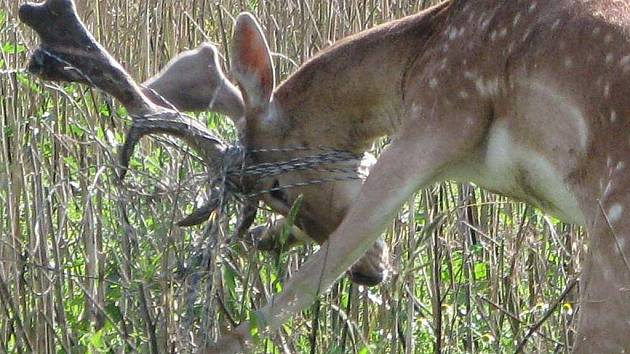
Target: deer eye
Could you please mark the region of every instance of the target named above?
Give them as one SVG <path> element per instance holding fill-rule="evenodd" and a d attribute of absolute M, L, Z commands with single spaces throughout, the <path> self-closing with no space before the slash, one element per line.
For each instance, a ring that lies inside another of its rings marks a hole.
<path fill-rule="evenodd" d="M 286 204 L 288 204 L 288 200 L 287 195 L 283 190 L 277 189 L 281 187 L 278 180 L 275 180 L 271 190 L 270 193 L 271 197 L 277 200 L 281 201 Z"/>

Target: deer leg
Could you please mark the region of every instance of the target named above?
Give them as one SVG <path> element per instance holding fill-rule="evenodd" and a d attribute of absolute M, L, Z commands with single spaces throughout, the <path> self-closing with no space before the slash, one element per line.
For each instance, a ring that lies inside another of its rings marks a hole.
<path fill-rule="evenodd" d="M 478 137 L 462 130 L 454 131 L 452 136 L 445 138 L 444 134 L 420 134 L 413 136 L 418 131 L 413 129 L 403 129 L 406 135 L 398 138 L 384 151 L 345 217 L 337 229 L 330 237 L 329 241 L 323 244 L 319 252 L 308 260 L 302 267 L 286 284 L 283 292 L 273 298 L 271 302 L 256 313 L 258 330 L 275 330 L 295 313 L 305 308 L 327 289 L 373 245 L 399 208 L 417 189 L 429 183 L 458 156 L 464 154 L 462 150 L 478 143 Z M 208 352 L 232 353 L 242 351 L 252 343 L 250 324 L 246 323 L 238 327 Z"/>
<path fill-rule="evenodd" d="M 594 220 L 589 228 L 590 243 L 580 282 L 580 302 L 577 332 L 573 353 L 619 353 L 630 352 L 630 219 L 626 216 L 630 208 L 630 196 L 623 192 L 628 189 L 628 175 L 623 176 L 623 171 L 616 171 L 618 176 L 613 175 L 603 197 L 596 203 L 598 207 Z"/>

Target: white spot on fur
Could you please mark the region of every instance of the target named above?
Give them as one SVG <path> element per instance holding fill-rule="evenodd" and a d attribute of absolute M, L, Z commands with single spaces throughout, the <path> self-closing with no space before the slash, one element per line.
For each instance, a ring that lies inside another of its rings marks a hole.
<path fill-rule="evenodd" d="M 565 68 L 572 68 L 573 66 L 573 59 L 569 57 L 567 57 L 566 59 L 565 57 L 564 64 Z"/>
<path fill-rule="evenodd" d="M 537 7 L 537 2 L 532 2 L 529 7 L 528 10 L 530 13 L 534 11 Z"/>
<path fill-rule="evenodd" d="M 552 25 L 551 30 L 554 31 L 557 29 L 558 29 L 559 25 L 561 24 L 561 20 L 560 19 L 556 19 Z"/>
<path fill-rule="evenodd" d="M 445 70 L 448 60 L 447 58 L 443 58 L 440 65 L 439 70 Z"/>
<path fill-rule="evenodd" d="M 438 84 L 438 80 L 435 78 L 431 78 L 429 82 L 429 86 L 431 89 L 435 89 L 436 88 Z"/>
<path fill-rule="evenodd" d="M 610 121 L 611 123 L 615 123 L 617 120 L 617 114 L 615 110 L 612 110 L 611 113 L 610 117 Z"/>
<path fill-rule="evenodd" d="M 593 30 L 592 34 L 594 35 L 592 36 L 598 36 L 600 34 L 601 30 L 601 28 L 599 27 L 595 27 Z"/>
<path fill-rule="evenodd" d="M 464 73 L 464 77 L 469 80 L 472 80 L 476 78 L 477 76 L 477 75 L 469 71 L 465 71 Z"/>
<path fill-rule="evenodd" d="M 617 203 L 614 203 L 610 208 L 607 213 L 608 220 L 612 223 L 618 221 L 620 217 L 621 217 L 624 210 L 623 206 Z M 618 240 L 621 242 L 622 239 Z"/>
<path fill-rule="evenodd" d="M 604 191 L 603 196 L 604 199 L 608 198 L 611 194 L 613 190 L 611 181 L 609 180 Z M 601 179 L 600 181 L 600 189 L 603 184 L 603 182 Z"/>
<path fill-rule="evenodd" d="M 604 189 L 604 182 L 605 184 L 604 178 L 600 178 L 599 183 L 600 189 Z M 610 182 L 607 187 L 606 185 L 606 189 L 607 191 L 610 186 Z"/>
<path fill-rule="evenodd" d="M 474 11 L 471 11 L 469 14 L 467 21 L 468 22 L 470 23 L 474 21 L 475 13 Z"/>
<path fill-rule="evenodd" d="M 605 34 L 604 41 L 606 44 L 610 44 L 611 43 L 613 38 L 612 34 L 607 34 L 606 36 Z"/>
<path fill-rule="evenodd" d="M 595 84 L 599 87 L 603 86 L 604 79 L 603 76 L 599 75 L 597 79 L 596 78 Z"/>
<path fill-rule="evenodd" d="M 606 83 L 604 87 L 604 98 L 609 98 L 610 96 L 610 89 L 611 85 L 610 83 Z"/>
<path fill-rule="evenodd" d="M 513 20 L 513 26 L 516 27 L 520 20 L 521 16 L 521 14 L 520 13 L 516 14 L 516 15 Z"/>
<path fill-rule="evenodd" d="M 453 40 L 458 37 L 458 32 L 457 28 L 454 28 L 454 27 L 450 29 L 449 34 L 448 36 L 449 40 Z"/>
<path fill-rule="evenodd" d="M 417 115 L 420 111 L 420 105 L 416 103 L 413 103 L 411 109 L 412 115 Z"/>
<path fill-rule="evenodd" d="M 480 78 L 480 79 L 475 80 L 475 85 L 477 89 L 477 90 L 482 96 L 486 97 L 493 96 L 498 94 L 498 78 L 491 79 L 486 81 Z"/>
<path fill-rule="evenodd" d="M 512 41 L 507 47 L 507 52 L 510 56 L 513 53 L 515 45 Z"/>
<path fill-rule="evenodd" d="M 463 99 L 467 99 L 469 96 L 468 92 L 464 90 L 463 90 L 459 92 L 459 96 Z"/>
<path fill-rule="evenodd" d="M 625 162 L 621 161 L 617 163 L 616 170 L 620 171 L 621 170 L 625 169 L 626 165 Z"/>

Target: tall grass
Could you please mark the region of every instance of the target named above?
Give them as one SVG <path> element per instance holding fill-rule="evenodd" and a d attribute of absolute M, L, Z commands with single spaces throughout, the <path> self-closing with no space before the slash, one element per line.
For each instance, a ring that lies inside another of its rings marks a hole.
<path fill-rule="evenodd" d="M 238 208 L 202 227 L 182 230 L 173 224 L 204 196 L 203 167 L 186 149 L 167 139 L 147 139 L 132 160 L 133 173 L 123 185 L 115 178 L 116 151 L 129 120 L 118 104 L 96 91 L 75 85 L 53 85 L 39 81 L 19 70 L 26 66 L 28 50 L 36 45 L 36 36 L 16 20 L 17 0 L 0 0 L 0 215 L 0 353 L 164 352 L 188 352 L 216 338 L 225 328 L 249 318 L 252 310 L 266 303 L 272 293 L 281 291 L 282 283 L 317 247 L 303 246 L 280 255 L 257 252 L 247 242 L 223 243 L 233 230 Z M 384 236 L 391 247 L 395 273 L 387 283 L 374 288 L 357 287 L 344 278 L 315 304 L 260 344 L 260 352 L 305 353 L 459 353 L 514 352 L 526 337 L 523 352 L 569 352 L 577 291 L 559 297 L 580 269 L 579 256 L 583 249 L 583 232 L 525 206 L 468 185 L 440 184 L 419 193 L 404 206 Z M 214 41 L 226 55 L 234 18 L 241 11 L 252 11 L 261 22 L 273 50 L 278 78 L 284 78 L 314 53 L 339 38 L 382 22 L 416 12 L 432 1 L 382 0 L 285 0 L 281 1 L 205 0 L 78 0 L 79 13 L 99 41 L 140 81 L 154 74 L 173 56 L 204 41 Z M 198 117 L 224 136 L 233 136 L 233 129 L 224 118 L 208 113 Z M 256 221 L 262 225 L 275 217 L 265 212 Z"/>

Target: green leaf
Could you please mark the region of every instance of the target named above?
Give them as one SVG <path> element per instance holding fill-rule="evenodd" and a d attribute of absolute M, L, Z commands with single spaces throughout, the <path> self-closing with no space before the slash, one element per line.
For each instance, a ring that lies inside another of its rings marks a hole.
<path fill-rule="evenodd" d="M 303 195 L 299 195 L 293 203 L 289 212 L 287 216 L 286 221 L 280 234 L 278 239 L 278 243 L 282 246 L 281 249 L 285 249 L 283 247 L 291 234 L 292 227 L 301 207 L 303 200 Z"/>
<path fill-rule="evenodd" d="M 487 264 L 485 263 L 475 263 L 474 266 L 474 271 L 475 277 L 477 280 L 486 279 L 487 271 Z"/>
<path fill-rule="evenodd" d="M 250 334 L 255 341 L 257 342 L 259 341 L 261 336 L 261 332 L 266 326 L 266 322 L 262 316 L 257 312 L 252 312 L 250 318 L 250 326 L 251 326 L 250 330 Z"/>
<path fill-rule="evenodd" d="M 371 353 L 370 349 L 367 347 L 363 347 L 359 352 L 359 354 L 367 354 Z"/>
<path fill-rule="evenodd" d="M 232 267 L 228 266 L 227 265 L 224 269 L 224 279 L 225 285 L 227 288 L 232 298 L 236 298 L 236 272 Z"/>
<path fill-rule="evenodd" d="M 27 75 L 23 73 L 20 73 L 16 75 L 17 80 L 25 87 L 26 87 L 36 94 L 40 95 L 44 94 L 40 87 L 36 84 L 35 85 L 35 81 L 31 80 L 30 76 Z"/>
<path fill-rule="evenodd" d="M 84 133 L 85 133 L 84 129 L 80 126 L 76 124 L 70 124 L 69 127 L 70 132 L 77 137 L 83 137 Z"/>
<path fill-rule="evenodd" d="M 96 348 L 100 348 L 104 347 L 103 334 L 104 333 L 100 330 L 99 330 L 91 337 L 90 344 Z"/>
<path fill-rule="evenodd" d="M 17 54 L 22 53 L 27 51 L 27 49 L 25 45 L 19 44 L 9 42 L 7 43 L 6 43 L 0 47 L 0 51 L 1 51 L 6 54 Z"/>
<path fill-rule="evenodd" d="M 63 158 L 66 165 L 72 173 L 74 173 L 78 172 L 79 168 L 79 165 L 76 159 L 72 156 L 67 156 Z"/>
<path fill-rule="evenodd" d="M 2 29 L 6 23 L 7 16 L 7 12 L 4 10 L 0 10 L 0 29 Z"/>

